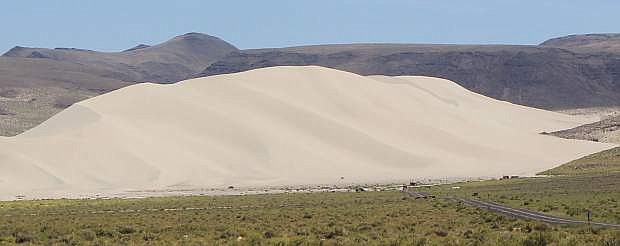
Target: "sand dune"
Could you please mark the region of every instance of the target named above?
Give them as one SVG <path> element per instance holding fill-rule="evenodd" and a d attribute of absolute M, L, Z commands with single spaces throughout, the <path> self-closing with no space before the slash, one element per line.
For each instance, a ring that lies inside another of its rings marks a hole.
<path fill-rule="evenodd" d="M 364 76 L 320 67 L 274 67 L 233 74 L 188 80 L 171 85 L 141 84 L 131 86 L 75 104 L 37 127 L 16 137 L 0 139 L 0 197 L 31 192 L 94 192 L 123 189 L 246 186 L 293 184 L 332 183 L 344 177 L 347 182 L 377 182 L 407 179 L 413 177 L 455 177 L 534 173 L 607 148 L 611 145 L 544 136 L 537 133 L 573 127 L 593 120 L 544 111 L 499 101 L 467 91 L 451 81 L 426 77 L 406 77 Z"/>

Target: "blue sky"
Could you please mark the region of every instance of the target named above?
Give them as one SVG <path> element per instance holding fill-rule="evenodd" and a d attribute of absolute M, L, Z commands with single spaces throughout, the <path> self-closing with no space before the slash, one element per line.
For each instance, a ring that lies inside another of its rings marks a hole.
<path fill-rule="evenodd" d="M 102 1 L 70 0 L 22 0 L 0 2 L 0 52 L 5 51 L 16 45 L 36 47 L 73 47 L 107 51 L 123 50 L 139 43 L 154 44 L 187 32 L 202 32 L 217 36 L 228 41 L 241 48 L 279 47 L 308 44 L 364 42 L 433 43 L 536 44 L 548 38 L 579 33 L 620 32 L 620 1 L 612 0 L 414 0 L 407 1 L 391 0 L 297 0 L 255 0 L 237 1 L 233 0 L 205 1 L 194 0 L 178 1 L 137 0 L 129 1 L 112 0 Z"/>

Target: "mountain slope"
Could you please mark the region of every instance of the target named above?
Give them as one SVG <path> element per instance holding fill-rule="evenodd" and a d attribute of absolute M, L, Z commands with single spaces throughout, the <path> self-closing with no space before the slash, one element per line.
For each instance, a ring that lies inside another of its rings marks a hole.
<path fill-rule="evenodd" d="M 547 109 L 560 109 L 620 105 L 620 53 L 613 53 L 606 49 L 593 49 L 588 52 L 581 52 L 563 47 L 553 47 L 553 42 L 549 42 L 545 45 L 537 46 L 492 45 L 421 45 L 399 44 L 355 44 L 307 46 L 271 49 L 246 50 L 232 53 L 208 67 L 195 77 L 238 72 L 258 68 L 283 65 L 317 65 L 344 70 L 362 75 L 371 75 L 376 74 L 393 76 L 408 75 L 417 75 L 439 77 L 452 80 L 472 91 L 498 99 L 529 106 Z"/>
<path fill-rule="evenodd" d="M 593 34 L 571 35 L 563 37 L 555 38 L 546 41 L 540 44 L 542 46 L 562 48 L 568 49 L 580 52 L 605 52 L 620 53 L 620 33 L 609 33 L 607 34 Z"/>
<path fill-rule="evenodd" d="M 63 109 L 78 101 L 123 87 L 132 84 L 118 79 L 119 75 L 115 71 L 81 64 L 43 59 L 36 59 L 5 57 L 0 57 L 0 113 L 0 136 L 12 136 L 18 134 L 39 124 Z"/>
<path fill-rule="evenodd" d="M 237 48 L 215 37 L 196 33 L 189 33 L 174 38 L 161 44 L 152 46 L 141 45 L 125 51 L 108 53 L 77 49 L 50 49 L 15 47 L 0 57 L 0 112 L 5 112 L 0 115 L 0 135 L 13 136 L 33 127 L 75 102 L 129 85 L 140 82 L 170 83 L 184 79 L 188 76 L 197 72 Z"/>
<path fill-rule="evenodd" d="M 193 73 L 195 73 L 231 52 L 237 50 L 234 46 L 218 38 L 204 34 L 196 33 L 188 33 L 174 38 L 161 44 L 147 47 L 143 46 L 135 47 L 125 51 L 107 53 L 81 49 L 63 48 L 50 49 L 15 47 L 4 54 L 5 57 L 14 57 L 48 59 L 89 65 L 102 68 L 114 70 L 129 76 L 123 79 L 129 82 L 143 82 L 147 81 L 162 82 L 175 82 L 186 78 Z"/>
<path fill-rule="evenodd" d="M 130 189 L 190 189 L 200 187 L 253 186 L 347 182 L 371 182 L 405 180 L 414 177 L 495 176 L 509 174 L 530 174 L 609 147 L 605 144 L 568 140 L 537 134 L 541 132 L 573 127 L 591 120 L 516 105 L 491 99 L 471 92 L 447 80 L 424 77 L 363 76 L 320 67 L 276 67 L 190 80 L 171 85 L 138 84 L 75 104 L 39 126 L 16 137 L 0 138 L 0 196 L 9 197 L 25 192 L 41 195 L 78 193 L 107 192 Z"/>

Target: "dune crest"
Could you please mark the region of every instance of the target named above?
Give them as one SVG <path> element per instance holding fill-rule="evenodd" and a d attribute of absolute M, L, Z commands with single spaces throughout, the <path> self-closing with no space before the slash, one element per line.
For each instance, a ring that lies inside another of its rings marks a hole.
<path fill-rule="evenodd" d="M 470 92 L 450 81 L 436 78 L 408 76 L 399 77 L 371 76 L 366 77 L 327 68 L 311 66 L 307 67 L 275 67 L 189 80 L 169 85 L 143 84 L 134 85 L 75 104 L 37 127 L 16 137 L 0 139 L 0 196 L 9 196 L 25 192 L 94 192 L 110 190 L 192 187 L 256 186 L 294 184 L 332 183 L 344 177 L 347 182 L 376 182 L 407 179 L 413 177 L 456 177 L 535 173 L 591 153 L 612 147 L 612 145 L 561 139 L 537 133 L 573 127 L 593 120 L 520 106 L 496 100 Z"/>

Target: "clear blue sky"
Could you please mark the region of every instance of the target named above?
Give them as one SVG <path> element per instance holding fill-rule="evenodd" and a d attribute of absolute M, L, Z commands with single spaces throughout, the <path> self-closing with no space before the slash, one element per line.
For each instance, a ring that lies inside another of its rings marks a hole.
<path fill-rule="evenodd" d="M 277 47 L 307 44 L 365 42 L 434 43 L 458 43 L 535 44 L 552 37 L 580 33 L 620 32 L 620 1 L 616 0 L 414 0 L 407 1 L 391 0 L 296 0 L 253 0 L 237 1 L 233 0 L 205 1 L 196 0 L 176 1 L 111 0 L 101 1 L 73 0 L 21 0 L 0 2 L 0 53 L 16 45 L 36 47 L 73 47 L 109 51 L 126 49 L 139 43 L 154 44 L 186 32 L 201 32 L 217 36 L 228 41 L 241 48 Z"/>

